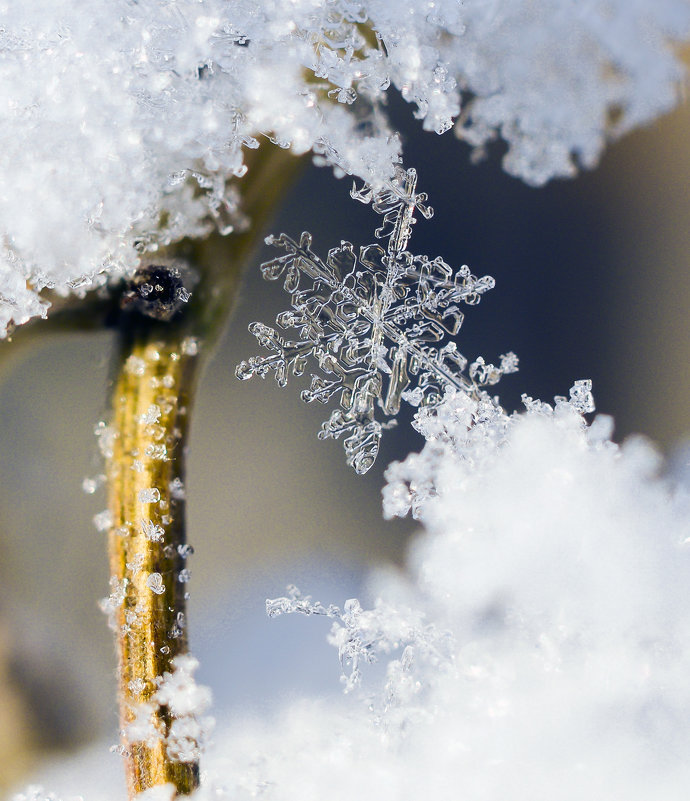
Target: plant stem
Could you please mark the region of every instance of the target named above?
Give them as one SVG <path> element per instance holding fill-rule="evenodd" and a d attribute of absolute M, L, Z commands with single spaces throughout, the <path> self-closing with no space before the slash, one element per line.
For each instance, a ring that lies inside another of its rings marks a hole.
<path fill-rule="evenodd" d="M 114 387 L 112 430 L 106 432 L 107 473 L 112 524 L 109 536 L 109 554 L 114 604 L 124 597 L 113 613 L 118 652 L 120 718 L 129 797 L 152 786 L 171 782 L 179 794 L 188 794 L 198 785 L 198 763 L 175 761 L 168 752 L 167 740 L 172 722 L 169 708 L 153 703 L 152 722 L 157 734 L 141 742 L 133 742 L 127 731 L 141 703 L 151 703 L 163 674 L 173 672 L 172 659 L 188 650 L 185 623 L 186 598 L 184 496 L 184 458 L 198 357 L 196 340 L 179 335 L 178 326 L 169 326 L 172 336 L 161 340 L 161 326 L 148 326 L 123 339 L 122 366 Z"/>
<path fill-rule="evenodd" d="M 243 268 L 272 210 L 276 207 L 303 161 L 267 143 L 248 155 L 249 174 L 240 184 L 244 210 L 251 220 L 251 227 L 226 237 L 213 233 L 203 241 L 186 240 L 149 260 L 151 264 L 163 264 L 171 258 L 184 260 L 199 277 L 187 307 L 168 323 L 123 313 L 119 319 L 121 353 L 117 365 L 112 402 L 112 424 L 101 433 L 101 448 L 105 454 L 110 516 L 109 551 L 112 596 L 105 602 L 116 637 L 122 750 L 130 799 L 150 787 L 172 782 L 178 795 L 190 794 L 199 783 L 198 747 L 181 756 L 175 746 L 173 710 L 155 699 L 161 681 L 177 667 L 172 660 L 188 651 L 185 624 L 186 585 L 185 558 L 188 552 L 185 537 L 184 469 L 189 417 L 199 370 L 201 349 L 207 356 L 231 310 Z M 111 317 L 112 305 L 103 310 Z M 142 737 L 142 721 L 147 729 Z"/>

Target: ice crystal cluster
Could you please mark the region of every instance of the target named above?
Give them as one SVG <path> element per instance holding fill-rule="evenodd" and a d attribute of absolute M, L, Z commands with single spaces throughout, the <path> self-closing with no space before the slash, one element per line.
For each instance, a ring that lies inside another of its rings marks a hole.
<path fill-rule="evenodd" d="M 210 690 L 196 683 L 193 673 L 198 669 L 198 660 L 188 655 L 180 655 L 172 660 L 173 672 L 167 672 L 161 677 L 158 689 L 148 702 L 142 702 L 134 712 L 134 719 L 126 728 L 127 741 L 131 743 L 143 742 L 149 744 L 163 738 L 157 725 L 160 706 L 169 711 L 172 720 L 169 731 L 165 739 L 166 751 L 173 761 L 186 763 L 198 760 L 214 721 L 206 713 L 211 703 Z"/>
<path fill-rule="evenodd" d="M 245 173 L 243 149 L 254 148 L 266 137 L 296 153 L 313 152 L 316 160 L 382 188 L 400 157 L 400 141 L 385 119 L 386 90 L 395 87 L 430 131 L 443 132 L 451 127 L 480 152 L 497 135 L 508 143 L 505 168 L 533 184 L 573 172 L 576 163 L 592 166 L 606 141 L 673 107 L 682 67 L 671 46 L 689 35 L 690 9 L 686 0 L 464 0 L 309 0 L 245 2 L 181 0 L 28 0 L 0 3 L 0 95 L 4 114 L 0 142 L 0 331 L 47 312 L 41 290 L 50 286 L 60 293 L 79 293 L 123 271 L 133 272 L 141 252 L 187 236 L 203 236 L 214 224 L 227 231 L 241 223 L 237 185 L 227 183 Z"/>
<path fill-rule="evenodd" d="M 349 693 L 341 702 L 306 698 L 291 702 L 280 714 L 227 724 L 203 765 L 206 779 L 195 800 L 261 798 L 272 801 L 362 798 L 380 801 L 456 801 L 513 801 L 605 799 L 684 801 L 690 779 L 688 706 L 690 702 L 690 496 L 660 475 L 660 459 L 651 446 L 639 438 L 617 446 L 611 440 L 611 419 L 601 415 L 588 424 L 582 414 L 593 410 L 589 382 L 577 382 L 568 396 L 548 405 L 525 397 L 526 411 L 511 415 L 462 391 L 449 389 L 439 407 L 417 411 L 417 424 L 428 439 L 423 451 L 390 468 L 385 502 L 388 514 L 414 512 L 425 529 L 410 550 L 407 573 L 379 572 L 371 578 L 371 594 L 379 600 L 368 609 L 351 599 L 341 607 L 315 602 L 295 589 L 267 603 L 272 617 L 291 611 L 332 618 L 331 642 L 337 649 Z M 95 801 L 118 797 L 104 791 L 99 770 L 73 766 L 63 791 Z M 34 790 L 18 799 L 51 798 Z"/>
<path fill-rule="evenodd" d="M 347 462 L 360 474 L 367 472 L 375 461 L 385 423 L 375 418 L 377 408 L 384 417 L 395 418 L 403 399 L 414 406 L 435 406 L 450 386 L 482 398 L 482 386 L 495 384 L 503 374 L 517 370 L 517 358 L 512 352 L 502 356 L 498 368 L 478 358 L 463 375 L 467 362 L 451 338 L 457 334 L 463 321 L 462 304 L 475 304 L 495 283 L 489 275 L 477 279 L 464 264 L 456 273 L 439 257 L 417 256 L 406 250 L 416 209 L 429 219 L 433 211 L 425 205 L 426 195 L 416 192 L 416 171 L 398 168 L 389 186 L 376 193 L 370 186 L 352 193 L 355 198 L 371 204 L 384 223 L 376 232 L 377 238 L 387 242 L 385 248 L 377 243 L 356 250 L 348 241 L 330 250 L 325 262 L 311 250 L 311 234 L 303 233 L 298 243 L 284 234 L 268 241 L 286 250 L 287 254 L 261 265 L 266 280 L 284 279 L 284 288 L 291 296 L 291 308 L 275 318 L 281 329 L 296 329 L 297 340 L 287 340 L 273 328 L 256 321 L 248 327 L 270 354 L 241 362 L 235 373 L 243 380 L 273 372 L 278 383 L 285 387 L 289 374 L 302 375 L 310 362 L 319 369 L 301 395 L 303 401 L 328 403 L 334 396 L 340 403 L 320 429 L 319 439 L 343 437 Z"/>

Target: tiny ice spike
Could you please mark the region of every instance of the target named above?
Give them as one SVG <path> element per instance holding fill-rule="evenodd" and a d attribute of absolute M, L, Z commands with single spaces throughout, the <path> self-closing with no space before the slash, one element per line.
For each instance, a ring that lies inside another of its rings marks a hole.
<path fill-rule="evenodd" d="M 483 393 L 482 387 L 517 369 L 517 359 L 512 352 L 502 357 L 498 367 L 477 359 L 463 375 L 467 362 L 451 339 L 459 332 L 464 316 L 459 304 L 475 305 L 495 281 L 489 276 L 476 278 L 465 264 L 456 272 L 440 258 L 413 255 L 407 248 L 416 210 L 428 220 L 434 212 L 425 204 L 427 195 L 416 192 L 416 171 L 398 167 L 389 185 L 377 193 L 365 184 L 361 190 L 353 186 L 352 197 L 371 206 L 384 219 L 374 236 L 388 244 L 370 244 L 356 251 L 351 243 L 343 241 L 329 252 L 325 262 L 311 250 L 312 236 L 305 231 L 298 242 L 284 234 L 266 241 L 284 249 L 287 253 L 261 265 L 266 280 L 284 279 L 284 287 L 291 297 L 291 308 L 275 317 L 280 329 L 296 329 L 296 339 L 287 339 L 267 325 L 256 321 L 248 327 L 270 354 L 240 362 L 235 375 L 243 380 L 273 372 L 280 386 L 286 386 L 289 373 L 300 377 L 313 362 L 320 372 L 311 374 L 311 385 L 301 393 L 302 400 L 326 403 L 336 395 L 340 403 L 319 431 L 319 439 L 343 437 L 347 463 L 360 475 L 370 470 L 376 458 L 383 429 L 393 424 L 376 418 L 377 407 L 383 418 L 395 418 L 403 399 L 414 406 L 436 406 L 449 386 L 478 398 Z"/>

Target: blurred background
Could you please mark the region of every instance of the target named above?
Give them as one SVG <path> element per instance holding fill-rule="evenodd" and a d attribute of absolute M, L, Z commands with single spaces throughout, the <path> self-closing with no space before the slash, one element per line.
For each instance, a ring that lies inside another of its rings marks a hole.
<path fill-rule="evenodd" d="M 690 111 L 687 107 L 611 147 L 597 170 L 535 191 L 501 172 L 499 145 L 481 165 L 470 165 L 468 149 L 452 137 L 423 133 L 406 106 L 394 102 L 390 111 L 405 140 L 406 165 L 418 168 L 420 190 L 428 192 L 436 216 L 417 224 L 410 249 L 496 278 L 497 286 L 477 307 L 468 309 L 458 345 L 465 357 L 492 360 L 510 349 L 520 356 L 520 371 L 496 387 L 506 408 L 518 408 L 522 392 L 546 400 L 567 392 L 575 379 L 592 378 L 598 410 L 615 416 L 618 440 L 638 431 L 654 440 L 667 455 L 678 454 L 690 429 L 690 321 L 690 167 L 687 156 Z M 272 380 L 241 383 L 234 378 L 235 363 L 259 350 L 246 325 L 254 319 L 269 323 L 288 305 L 279 285 L 263 283 L 257 266 L 271 254 L 265 247 L 249 265 L 242 294 L 229 328 L 204 373 L 194 414 L 188 480 L 189 540 L 194 545 L 189 626 L 192 650 L 201 659 L 200 680 L 213 688 L 217 710 L 246 712 L 274 706 L 294 695 L 340 692 L 337 653 L 325 644 L 328 621 L 285 618 L 269 621 L 264 614 L 264 598 L 282 595 L 288 582 L 328 603 L 356 596 L 367 602 L 366 573 L 374 565 L 402 565 L 412 521 L 382 521 L 379 498 L 386 464 L 422 447 L 407 418 L 385 437 L 377 466 L 363 479 L 346 467 L 341 443 L 320 443 L 315 436 L 328 410 L 304 405 L 295 386 L 280 390 Z M 42 760 L 99 739 L 116 743 L 114 657 L 111 636 L 96 601 L 108 593 L 105 537 L 92 526 L 92 516 L 105 507 L 104 493 L 84 494 L 81 481 L 102 471 L 92 427 L 106 416 L 112 337 L 107 334 L 51 337 L 21 352 L 1 372 L 0 394 L 0 763 L 11 769 L 0 776 L 0 793 Z M 368 243 L 379 220 L 370 208 L 349 200 L 350 180 L 336 181 L 330 171 L 309 166 L 300 177 L 266 233 L 312 231 L 315 250 L 323 255 L 343 238 L 358 245 Z"/>

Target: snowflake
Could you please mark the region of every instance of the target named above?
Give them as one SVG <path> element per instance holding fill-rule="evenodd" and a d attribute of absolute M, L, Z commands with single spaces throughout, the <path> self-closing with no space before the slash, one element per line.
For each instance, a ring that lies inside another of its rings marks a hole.
<path fill-rule="evenodd" d="M 248 328 L 271 353 L 239 363 L 235 374 L 242 380 L 273 373 L 280 386 L 286 386 L 289 374 L 303 375 L 311 359 L 320 372 L 311 374 L 311 386 L 300 394 L 304 402 L 339 400 L 339 406 L 322 426 L 319 439 L 343 437 L 347 463 L 360 475 L 368 471 L 376 459 L 383 429 L 391 426 L 403 400 L 414 406 L 436 406 L 449 386 L 480 398 L 483 386 L 495 384 L 502 375 L 517 370 L 517 358 L 512 352 L 501 357 L 500 366 L 488 364 L 480 357 L 469 366 L 452 339 L 459 331 L 464 317 L 460 304 L 474 305 L 494 284 L 493 277 L 475 277 L 465 264 L 456 273 L 443 259 L 411 254 L 407 249 L 416 210 L 427 220 L 434 214 L 423 193 L 416 193 L 416 171 L 397 167 L 394 178 L 384 190 L 376 192 L 369 186 L 352 190 L 352 197 L 371 206 L 384 220 L 374 235 L 388 245 L 370 244 L 357 251 L 348 241 L 329 251 L 325 262 L 311 250 L 312 236 L 304 232 L 298 242 L 286 235 L 266 240 L 288 252 L 262 265 L 263 277 L 270 281 L 283 277 L 285 289 L 291 296 L 291 308 L 275 317 L 280 329 L 295 329 L 298 338 L 289 340 L 264 323 L 254 322 Z M 385 420 L 376 419 L 377 407 Z"/>

